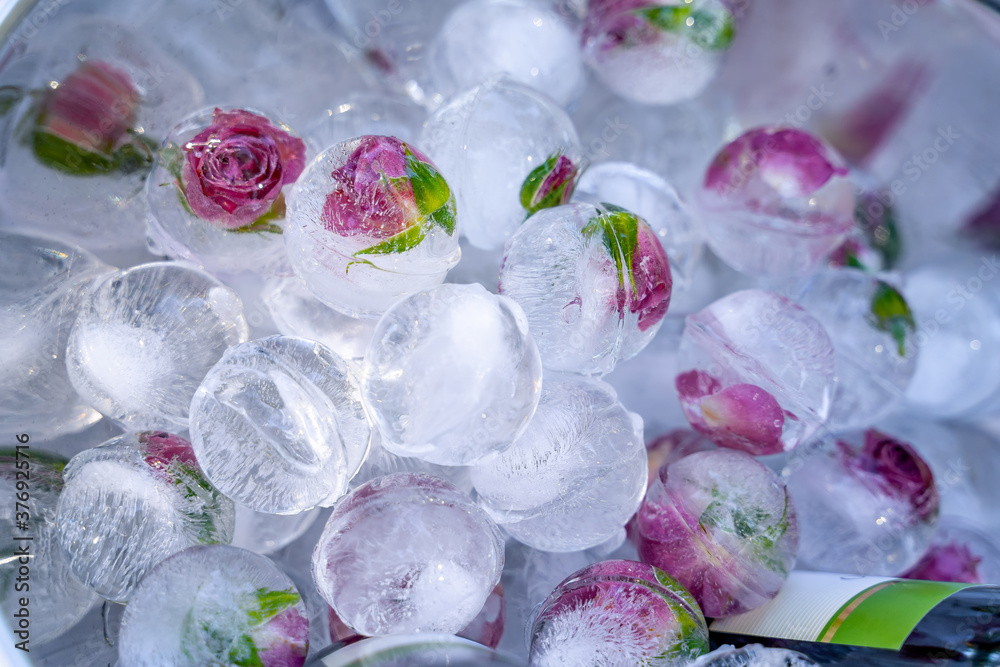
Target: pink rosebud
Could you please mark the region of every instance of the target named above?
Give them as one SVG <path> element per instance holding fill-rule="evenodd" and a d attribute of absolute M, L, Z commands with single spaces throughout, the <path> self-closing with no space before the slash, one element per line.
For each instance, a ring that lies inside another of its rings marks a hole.
<path fill-rule="evenodd" d="M 195 457 L 192 444 L 187 440 L 179 436 L 160 431 L 141 432 L 136 436 L 139 442 L 143 447 L 144 459 L 147 464 L 156 471 L 159 476 L 173 483 L 173 477 L 170 473 L 171 466 L 176 462 L 190 467 L 200 474 L 200 468 Z"/>
<path fill-rule="evenodd" d="M 838 440 L 838 449 L 845 458 L 847 469 L 857 473 L 863 482 L 871 483 L 883 492 L 909 504 L 913 508 L 918 520 L 930 519 L 937 514 L 939 507 L 939 498 L 933 474 L 929 466 L 911 446 L 873 429 L 865 431 L 864 446 L 858 454 L 853 455 L 850 446 Z"/>
<path fill-rule="evenodd" d="M 261 664 L 265 667 L 301 667 L 304 663 L 308 652 L 309 620 L 301 611 L 299 607 L 291 607 L 284 610 L 264 624 L 253 629 L 251 634 Z"/>
<path fill-rule="evenodd" d="M 921 580 L 951 582 L 959 582 L 976 584 L 983 583 L 977 568 L 983 558 L 974 556 L 967 545 L 954 542 L 950 542 L 946 544 L 933 544 L 922 558 L 909 570 L 901 577 Z"/>
<path fill-rule="evenodd" d="M 644 221 L 640 220 L 637 226 L 637 248 L 632 257 L 632 275 L 635 288 L 629 301 L 630 312 L 639 314 L 638 326 L 641 331 L 645 331 L 660 321 L 666 315 L 672 291 L 672 278 L 668 258 L 655 232 Z"/>
<path fill-rule="evenodd" d="M 737 384 L 724 388 L 718 380 L 703 371 L 693 370 L 679 374 L 675 381 L 684 413 L 692 427 L 720 446 L 741 450 L 754 455 L 767 455 L 781 452 L 784 448 L 781 438 L 786 414 L 772 394 L 757 386 L 750 384 Z"/>
<path fill-rule="evenodd" d="M 520 192 L 520 202 L 530 215 L 544 208 L 562 205 L 568 203 L 573 193 L 579 172 L 579 166 L 568 157 L 560 153 L 551 156 L 542 164 L 531 172 L 524 182 Z"/>
<path fill-rule="evenodd" d="M 212 124 L 183 146 L 186 157 L 181 174 L 181 188 L 192 211 L 203 219 L 229 229 L 239 228 L 252 223 L 269 211 L 279 197 L 283 186 L 295 181 L 305 168 L 305 145 L 302 140 L 273 125 L 264 117 L 242 110 L 225 111 L 215 108 Z"/>
<path fill-rule="evenodd" d="M 54 89 L 46 91 L 40 116 L 39 129 L 71 143 L 85 151 L 110 156 L 126 133 L 135 123 L 140 96 L 129 75 L 108 63 L 94 60 L 85 60 Z"/>
<path fill-rule="evenodd" d="M 847 175 L 847 168 L 834 164 L 830 154 L 822 143 L 807 132 L 786 128 L 758 128 L 747 132 L 723 148 L 713 160 L 706 174 L 705 187 L 724 195 L 743 188 L 750 197 L 750 204 L 754 204 L 755 196 L 747 184 L 757 180 L 765 184 L 779 197 L 807 197 L 823 186 L 835 175 Z"/>

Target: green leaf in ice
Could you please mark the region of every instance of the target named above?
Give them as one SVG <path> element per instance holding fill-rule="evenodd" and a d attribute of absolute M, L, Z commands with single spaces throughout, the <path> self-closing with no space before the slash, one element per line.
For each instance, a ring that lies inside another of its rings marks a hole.
<path fill-rule="evenodd" d="M 716 51 L 725 50 L 731 44 L 734 34 L 734 26 L 732 14 L 721 7 L 717 12 L 694 8 L 689 4 L 669 6 L 660 5 L 638 9 L 634 12 L 659 30 L 684 36 L 693 43 L 706 49 Z"/>
<path fill-rule="evenodd" d="M 260 587 L 254 594 L 256 605 L 248 611 L 248 616 L 253 626 L 260 625 L 276 616 L 283 611 L 293 606 L 299 602 L 300 596 L 294 589 L 278 590 L 272 590 Z"/>
<path fill-rule="evenodd" d="M 615 263 L 619 284 L 624 289 L 631 289 L 634 295 L 637 295 L 632 266 L 638 238 L 638 220 L 635 215 L 620 207 L 605 203 L 600 204 L 606 210 L 591 219 L 581 231 L 587 237 L 600 232 L 605 246 Z"/>
<path fill-rule="evenodd" d="M 443 229 L 447 234 L 453 234 L 455 227 L 455 219 L 453 214 L 450 210 L 443 214 L 439 213 L 448 206 L 451 195 L 450 188 L 444 178 L 433 165 L 419 160 L 404 142 L 404 147 L 406 162 L 406 175 L 413 189 L 415 203 L 421 216 L 426 218 Z"/>
<path fill-rule="evenodd" d="M 905 346 L 907 331 L 914 332 L 916 328 L 915 320 L 909 307 L 902 295 L 891 285 L 879 280 L 872 300 L 870 312 L 872 325 L 878 330 L 889 333 L 897 344 L 899 356 L 905 356 Z"/>

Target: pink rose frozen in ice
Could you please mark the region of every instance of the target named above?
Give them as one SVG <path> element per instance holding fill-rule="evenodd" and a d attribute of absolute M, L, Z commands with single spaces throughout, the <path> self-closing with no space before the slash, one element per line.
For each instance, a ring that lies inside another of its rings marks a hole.
<path fill-rule="evenodd" d="M 195 214 L 204 220 L 228 229 L 234 229 L 250 225 L 270 211 L 278 202 L 283 186 L 294 182 L 303 171 L 305 163 L 305 145 L 302 140 L 275 126 L 266 118 L 248 111 L 215 109 L 212 124 L 183 145 L 185 156 L 180 179 L 180 185 L 187 203 Z"/>
<path fill-rule="evenodd" d="M 920 560 L 902 576 L 906 578 L 933 581 L 970 583 L 975 584 L 983 583 L 978 568 L 982 558 L 973 554 L 967 545 L 956 542 L 949 542 L 945 544 L 933 544 Z"/>

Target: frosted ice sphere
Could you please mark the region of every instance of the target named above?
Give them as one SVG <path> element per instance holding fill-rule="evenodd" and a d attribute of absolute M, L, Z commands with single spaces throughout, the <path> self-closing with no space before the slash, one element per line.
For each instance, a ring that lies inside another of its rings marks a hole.
<path fill-rule="evenodd" d="M 304 664 L 309 645 L 309 619 L 301 595 L 291 579 L 267 558 L 235 547 L 216 545 L 188 549 L 162 562 L 143 579 L 125 610 L 119 637 L 119 658 L 121 667 L 201 667 L 205 665 L 257 665 L 261 667 L 300 667 Z"/>
<path fill-rule="evenodd" d="M 92 406 L 129 431 L 187 428 L 190 400 L 205 374 L 229 346 L 247 340 L 248 332 L 239 295 L 208 274 L 180 263 L 156 262 L 106 275 L 92 287 L 70 334 L 66 355 L 69 378 L 77 392 Z"/>
<path fill-rule="evenodd" d="M 35 439 L 81 430 L 100 419 L 100 415 L 78 396 L 69 381 L 66 369 L 65 352 L 70 331 L 82 302 L 94 281 L 102 274 L 113 270 L 86 251 L 68 244 L 26 234 L 0 232 L 0 264 L 4 269 L 0 275 L 0 432 L 10 433 L 26 431 Z"/>
<path fill-rule="evenodd" d="M 717 255 L 736 270 L 753 275 L 779 276 L 808 274 L 816 270 L 854 227 L 855 197 L 843 161 L 829 146 L 804 131 L 790 128 L 766 127 L 750 130 L 722 148 L 708 167 L 702 186 L 695 194 L 695 210 L 702 223 L 708 244 Z"/>
<path fill-rule="evenodd" d="M 574 195 L 574 200 L 597 204 L 607 202 L 634 212 L 644 220 L 655 233 L 666 253 L 670 264 L 674 290 L 683 290 L 689 286 L 695 266 L 702 254 L 704 243 L 700 228 L 672 186 L 655 173 L 631 163 L 609 161 L 589 166 L 581 177 Z"/>
<path fill-rule="evenodd" d="M 936 525 L 940 503 L 936 482 L 930 467 L 910 444 L 873 429 L 826 439 L 810 450 L 796 455 L 787 466 L 787 485 L 800 517 L 799 566 L 806 569 L 883 576 L 899 575 L 915 564 L 930 544 Z"/>
<path fill-rule="evenodd" d="M 586 74 L 576 34 L 566 20 L 547 3 L 536 0 L 470 0 L 455 7 L 445 20 L 428 50 L 428 72 L 436 91 L 447 97 L 499 76 L 505 76 L 549 96 L 560 106 L 566 107 L 577 99 L 586 85 Z"/>
<path fill-rule="evenodd" d="M 582 42 L 586 60 L 602 82 L 621 96 L 634 102 L 664 105 L 677 103 L 697 96 L 714 77 L 725 52 L 733 39 L 735 16 L 723 0 L 696 0 L 685 4 L 640 0 L 593 0 L 588 3 L 583 29 Z"/>
<path fill-rule="evenodd" d="M 289 273 L 281 235 L 285 220 L 285 196 L 306 165 L 306 145 L 284 124 L 270 115 L 238 108 L 198 110 L 183 119 L 167 135 L 158 151 L 155 167 L 147 180 L 146 197 L 149 208 L 148 229 L 151 244 L 162 254 L 196 263 L 215 273 L 228 274 L 253 273 L 276 274 Z"/>
<path fill-rule="evenodd" d="M 397 455 L 418 457 L 440 465 L 470 465 L 508 447 L 527 425 L 539 400 L 542 372 L 541 361 L 522 309 L 510 298 L 490 294 L 482 286 L 446 284 L 402 300 L 390 308 L 379 321 L 364 360 L 363 394 L 366 405 L 383 438 L 384 448 Z"/>
<path fill-rule="evenodd" d="M 792 449 L 812 435 L 828 417 L 834 389 L 835 357 L 831 341 L 820 323 L 799 306 L 775 293 L 759 290 L 746 290 L 729 294 L 699 312 L 686 318 L 678 355 L 679 373 L 675 380 L 682 408 L 691 426 L 720 446 L 741 449 L 755 455 L 773 454 Z"/>
<path fill-rule="evenodd" d="M 658 330 L 669 304 L 673 282 L 669 262 L 656 233 L 642 218 L 616 206 L 577 203 L 541 210 L 530 218 L 508 243 L 499 281 L 500 293 L 513 299 L 523 308 L 547 370 L 600 374 L 612 371 L 618 361 L 630 358 L 646 346 Z"/>
<path fill-rule="evenodd" d="M 488 82 L 455 96 L 435 111 L 425 124 L 421 136 L 421 145 L 449 180 L 455 191 L 461 232 L 473 246 L 487 250 L 501 247 L 515 233 L 527 214 L 522 202 L 526 179 L 549 161 L 558 161 L 561 156 L 574 176 L 580 165 L 582 153 L 577 134 L 570 118 L 549 98 L 522 84 L 503 79 Z"/>
<path fill-rule="evenodd" d="M 623 560 L 611 560 L 589 566 L 571 575 L 558 586 L 544 602 L 532 629 L 530 663 L 532 667 L 630 665 L 645 665 L 661 667 L 686 665 L 695 657 L 708 650 L 708 631 L 701 610 L 688 591 L 674 579 L 657 568 L 642 563 Z"/>
<path fill-rule="evenodd" d="M 120 436 L 74 457 L 65 469 L 65 486 L 58 503 L 58 531 L 59 541 L 74 573 L 101 596 L 116 602 L 126 602 L 142 578 L 158 563 L 168 556 L 198 544 L 228 543 L 232 536 L 235 506 L 205 479 L 190 443 L 181 437 L 163 432 L 144 432 Z"/>
<path fill-rule="evenodd" d="M 692 663 L 690 667 L 814 667 L 819 665 L 808 657 L 798 652 L 780 648 L 768 648 L 755 643 L 738 648 L 728 645 L 721 646 L 716 650 L 702 656 Z"/>
<path fill-rule="evenodd" d="M 80 17 L 45 32 L 45 42 L 52 46 L 42 54 L 38 70 L 17 111 L 19 121 L 9 124 L 15 134 L 7 140 L 0 182 L 0 200 L 7 216 L 37 231 L 51 233 L 93 250 L 141 245 L 143 240 L 145 212 L 140 194 L 156 147 L 173 121 L 202 102 L 202 89 L 195 79 L 155 43 L 125 30 L 118 20 L 100 17 Z"/>
<path fill-rule="evenodd" d="M 284 233 L 286 249 L 295 271 L 320 301 L 350 316 L 377 317 L 399 298 L 439 284 L 459 259 L 454 192 L 435 165 L 416 147 L 392 137 L 366 135 L 327 148 L 309 165 L 296 184 L 289 199 L 288 222 Z"/>
<path fill-rule="evenodd" d="M 405 99 L 378 92 L 356 90 L 346 95 L 304 128 L 303 132 L 312 143 L 322 149 L 365 135 L 393 136 L 410 145 L 416 142 L 427 112 L 418 105 Z"/>
<path fill-rule="evenodd" d="M 918 326 L 914 341 L 920 350 L 915 372 L 906 393 L 906 400 L 911 410 L 938 418 L 955 418 L 980 415 L 996 407 L 1000 401 L 1000 300 L 995 285 L 983 282 L 979 276 L 992 277 L 996 271 L 994 259 L 974 255 L 966 258 L 956 257 L 927 263 L 907 273 L 905 279 L 907 298 Z"/>
<path fill-rule="evenodd" d="M 503 540 L 494 522 L 465 495 L 443 480 L 423 474 L 399 473 L 378 478 L 355 489 L 336 506 L 313 553 L 313 576 L 322 595 L 349 627 L 366 636 L 417 632 L 457 632 L 475 618 L 499 580 L 504 560 Z"/>
<path fill-rule="evenodd" d="M 915 320 L 905 299 L 898 289 L 886 282 L 854 269 L 823 272 L 811 278 L 795 300 L 824 327 L 834 347 L 836 370 L 835 384 L 828 425 L 833 430 L 867 427 L 886 416 L 898 406 L 914 372 L 918 349 L 914 342 Z"/>
<path fill-rule="evenodd" d="M 367 667 L 439 667 L 444 664 L 453 667 L 478 667 L 491 665 L 513 667 L 523 667 L 523 663 L 506 654 L 497 652 L 492 649 L 467 639 L 450 634 L 431 632 L 415 633 L 365 639 L 347 647 L 338 649 L 328 654 L 319 654 L 324 659 L 316 664 L 325 667 L 352 667 L 363 664 Z"/>
<path fill-rule="evenodd" d="M 280 515 L 255 511 L 237 504 L 231 545 L 264 555 L 275 553 L 298 539 L 314 524 L 321 510 L 316 508 L 293 515 Z"/>
<path fill-rule="evenodd" d="M 545 379 L 538 408 L 527 429 L 509 449 L 473 468 L 472 479 L 481 506 L 518 541 L 541 550 L 563 552 L 593 547 L 617 535 L 639 505 L 646 486 L 647 464 L 640 419 L 621 405 L 611 387 L 602 382 L 578 377 L 549 374 Z"/>
<path fill-rule="evenodd" d="M 706 615 L 713 618 L 740 613 L 757 607 L 776 596 L 796 562 L 796 551 L 799 545 L 799 528 L 806 520 L 796 521 L 796 511 L 783 482 L 775 473 L 746 453 L 727 449 L 694 453 L 662 469 L 647 492 L 634 524 L 635 536 L 641 560 L 664 570 L 687 588 L 698 602 Z"/>
<path fill-rule="evenodd" d="M 209 371 L 191 401 L 191 437 L 196 455 L 208 478 L 226 495 L 257 512 L 292 514 L 319 506 L 330 506 L 347 491 L 347 484 L 366 458 L 372 437 L 355 376 L 344 360 L 320 343 L 295 337 L 273 336 L 233 346 Z"/>
<path fill-rule="evenodd" d="M 29 592 L 30 649 L 45 644 L 75 625 L 97 601 L 97 596 L 74 575 L 58 541 L 56 521 L 58 499 L 63 487 L 63 469 L 67 462 L 64 458 L 32 447 L 28 449 L 0 448 L 0 523 L 0 573 L 0 606 L 6 619 L 13 619 L 20 608 L 19 599 L 25 597 L 26 592 L 16 590 L 20 553 L 30 553 Z M 28 519 L 22 523 L 23 515 L 17 506 L 19 493 L 23 494 L 27 489 L 29 497 Z M 31 541 L 15 538 L 31 536 Z"/>

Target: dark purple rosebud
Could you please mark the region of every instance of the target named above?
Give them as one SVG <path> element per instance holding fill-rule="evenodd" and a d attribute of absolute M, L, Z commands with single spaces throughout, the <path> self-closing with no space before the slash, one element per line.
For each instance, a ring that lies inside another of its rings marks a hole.
<path fill-rule="evenodd" d="M 215 109 L 212 124 L 183 145 L 185 156 L 179 184 L 188 205 L 195 214 L 204 220 L 228 229 L 237 229 L 251 224 L 269 212 L 278 202 L 283 186 L 294 182 L 303 171 L 305 164 L 305 145 L 302 140 L 275 126 L 266 118 L 244 110 L 227 111 Z"/>
<path fill-rule="evenodd" d="M 983 582 L 978 570 L 982 558 L 973 554 L 967 545 L 954 542 L 932 545 L 921 559 L 901 577 L 921 580 L 978 584 Z"/>
<path fill-rule="evenodd" d="M 863 449 L 857 453 L 846 443 L 837 441 L 838 448 L 845 460 L 846 468 L 853 472 L 864 482 L 871 485 L 881 492 L 908 504 L 913 509 L 918 520 L 931 519 L 937 515 L 939 508 L 939 497 L 933 474 L 930 467 L 911 445 L 897 440 L 874 429 L 865 432 Z"/>
<path fill-rule="evenodd" d="M 573 193 L 580 170 L 578 165 L 568 157 L 560 153 L 556 153 L 548 158 L 543 164 L 533 170 L 525 180 L 520 191 L 520 200 L 522 205 L 528 212 L 529 216 L 542 209 L 562 205 L 568 203 Z"/>
<path fill-rule="evenodd" d="M 705 187 L 726 196 L 736 191 L 744 191 L 752 208 L 755 201 L 762 198 L 755 193 L 752 184 L 758 182 L 767 186 L 778 198 L 807 197 L 823 186 L 835 175 L 846 176 L 848 169 L 835 163 L 834 158 L 822 143 L 807 132 L 788 128 L 758 128 L 747 132 L 724 147 L 713 160 L 706 173 Z"/>
<path fill-rule="evenodd" d="M 741 450 L 756 456 L 778 453 L 784 450 L 782 435 L 786 414 L 772 394 L 757 386 L 750 384 L 736 384 L 723 388 L 719 381 L 707 373 L 696 370 L 680 373 L 675 380 L 682 408 L 692 428 L 703 434 L 718 446 Z"/>

